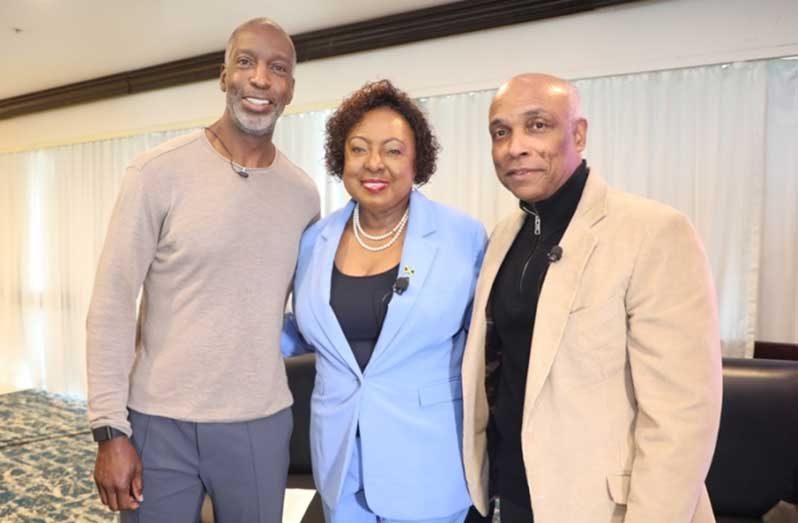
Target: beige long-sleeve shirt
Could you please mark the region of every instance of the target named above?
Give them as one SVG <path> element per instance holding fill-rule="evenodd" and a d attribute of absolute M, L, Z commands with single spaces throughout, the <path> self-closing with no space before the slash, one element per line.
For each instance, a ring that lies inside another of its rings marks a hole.
<path fill-rule="evenodd" d="M 126 170 L 101 256 L 87 320 L 88 409 L 91 427 L 110 425 L 130 434 L 127 407 L 144 413 L 197 422 L 223 422 L 247 420 L 267 416 L 292 405 L 279 345 L 284 306 L 294 271 L 301 232 L 319 215 L 319 196 L 312 179 L 278 152 L 270 168 L 249 169 L 249 178 L 242 178 L 232 171 L 229 161 L 214 150 L 201 130 L 170 141 L 142 154 Z M 143 286 L 138 318 L 136 300 Z"/>

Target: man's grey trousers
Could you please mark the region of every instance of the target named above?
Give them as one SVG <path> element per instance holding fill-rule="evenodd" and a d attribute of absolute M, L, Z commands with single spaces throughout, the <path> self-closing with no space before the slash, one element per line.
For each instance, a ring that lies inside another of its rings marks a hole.
<path fill-rule="evenodd" d="M 133 429 L 132 441 L 143 463 L 143 502 L 137 511 L 122 511 L 121 523 L 157 523 L 198 522 L 205 492 L 211 497 L 214 509 L 214 518 L 217 523 L 281 523 L 283 503 L 289 460 L 289 443 L 293 425 L 292 410 L 288 408 L 270 416 L 250 421 L 229 423 L 193 423 L 130 411 L 130 419 Z"/>

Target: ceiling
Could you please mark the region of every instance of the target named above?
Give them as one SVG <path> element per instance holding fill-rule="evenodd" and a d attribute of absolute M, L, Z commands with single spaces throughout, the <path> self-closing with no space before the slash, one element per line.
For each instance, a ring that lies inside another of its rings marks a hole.
<path fill-rule="evenodd" d="M 134 2 L 117 0 L 0 0 L 0 48 L 2 52 L 0 75 L 0 99 L 224 49 L 229 34 L 238 24 L 253 17 L 268 16 L 281 24 L 288 33 L 295 34 L 453 2 L 449 0 L 396 0 L 384 3 L 372 0 L 302 0 L 275 2 L 240 0 L 225 2 L 206 0 L 139 0 Z"/>

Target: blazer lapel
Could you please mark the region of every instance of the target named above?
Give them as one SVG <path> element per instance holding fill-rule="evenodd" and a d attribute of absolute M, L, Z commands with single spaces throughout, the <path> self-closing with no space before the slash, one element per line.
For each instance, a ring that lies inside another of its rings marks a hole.
<path fill-rule="evenodd" d="M 484 257 L 475 293 L 474 311 L 484 315 L 494 281 L 504 259 L 514 240 L 524 223 L 525 215 L 519 208 L 510 216 L 499 224 L 491 236 Z"/>
<path fill-rule="evenodd" d="M 352 351 L 330 304 L 332 271 L 336 253 L 344 229 L 354 207 L 354 202 L 350 201 L 335 219 L 330 222 L 319 235 L 319 239 L 314 247 L 310 271 L 312 275 L 312 282 L 308 294 L 310 298 L 311 308 L 319 324 L 319 330 L 328 340 L 330 346 L 336 350 L 357 375 L 361 376 L 361 371 Z"/>
<path fill-rule="evenodd" d="M 590 172 L 582 196 L 572 219 L 560 243 L 564 253 L 561 260 L 550 265 L 542 288 L 536 315 L 526 387 L 523 427 L 526 427 L 530 413 L 548 375 L 561 342 L 574 300 L 576 296 L 584 270 L 597 242 L 597 237 L 592 229 L 606 214 L 606 200 L 607 184 L 594 172 Z"/>
<path fill-rule="evenodd" d="M 407 230 L 397 277 L 409 277 L 409 285 L 405 292 L 400 295 L 394 294 L 389 303 L 385 320 L 367 370 L 372 367 L 382 354 L 389 348 L 413 309 L 429 273 L 438 250 L 438 243 L 433 239 L 437 224 L 433 204 L 418 191 L 414 190 L 411 195 Z"/>

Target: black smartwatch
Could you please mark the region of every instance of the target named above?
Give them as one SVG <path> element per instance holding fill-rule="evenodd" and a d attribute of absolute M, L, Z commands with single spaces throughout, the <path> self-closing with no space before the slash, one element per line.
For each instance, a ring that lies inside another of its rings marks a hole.
<path fill-rule="evenodd" d="M 107 441 L 117 437 L 125 436 L 127 435 L 123 432 L 110 426 L 102 426 L 92 430 L 92 433 L 94 441 L 99 443 L 100 442 Z"/>

